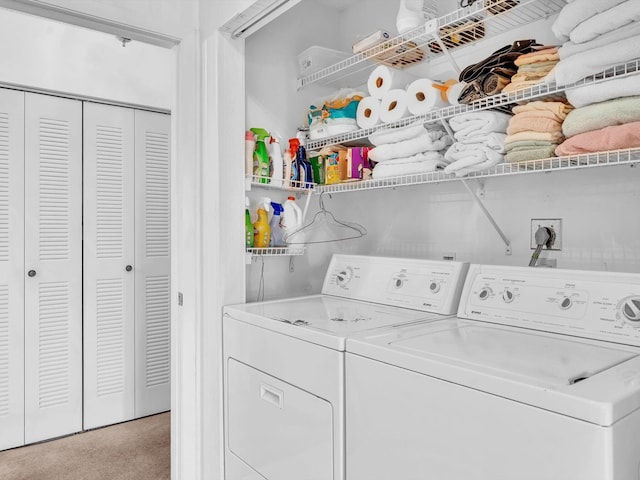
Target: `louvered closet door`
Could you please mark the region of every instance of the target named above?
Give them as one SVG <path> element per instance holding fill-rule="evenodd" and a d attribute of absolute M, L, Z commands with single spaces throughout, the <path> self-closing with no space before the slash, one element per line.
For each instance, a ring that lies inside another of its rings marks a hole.
<path fill-rule="evenodd" d="M 0 89 L 0 450 L 24 444 L 24 231 L 24 93 L 15 91 Z"/>
<path fill-rule="evenodd" d="M 82 104 L 78 101 L 34 94 L 25 94 L 25 269 L 28 273 L 25 277 L 25 441 L 29 443 L 81 430 L 82 426 L 82 123 Z"/>
<path fill-rule="evenodd" d="M 84 109 L 84 427 L 88 429 L 132 419 L 134 415 L 134 350 L 135 340 L 134 317 L 134 173 L 134 113 L 132 109 L 85 102 Z"/>
<path fill-rule="evenodd" d="M 135 111 L 136 148 L 136 253 L 135 257 L 136 299 L 136 381 L 135 408 L 137 417 L 168 410 L 170 405 L 170 202 L 169 162 L 170 158 L 170 116 L 142 111 Z"/>

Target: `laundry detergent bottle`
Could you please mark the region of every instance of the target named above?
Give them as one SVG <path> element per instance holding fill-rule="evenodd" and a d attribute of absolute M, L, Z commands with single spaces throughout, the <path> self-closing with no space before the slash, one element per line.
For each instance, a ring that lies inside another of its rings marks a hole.
<path fill-rule="evenodd" d="M 280 226 L 281 220 L 281 215 L 284 211 L 283 205 L 279 204 L 280 203 L 271 202 L 271 206 L 273 210 L 273 214 L 270 221 L 271 239 L 271 247 L 282 247 L 287 246 L 283 238 L 284 232 Z"/>
<path fill-rule="evenodd" d="M 254 228 L 252 223 L 250 213 L 250 209 L 249 211 L 250 205 L 249 199 L 250 198 L 246 197 L 245 204 L 246 204 L 245 215 L 245 238 L 246 236 L 245 245 L 246 248 L 254 248 Z"/>
<path fill-rule="evenodd" d="M 254 133 L 256 137 L 254 155 L 253 157 L 254 161 L 254 175 L 259 177 L 259 183 L 269 183 L 270 169 L 270 160 L 267 148 L 265 143 L 270 136 L 269 132 L 261 128 L 251 128 L 250 130 Z"/>
<path fill-rule="evenodd" d="M 288 237 L 294 232 L 298 230 L 302 227 L 302 211 L 295 201 L 295 197 L 289 196 L 284 203 L 283 208 L 284 209 L 280 223 L 280 227 L 282 228 L 285 242 L 288 242 Z M 296 233 L 295 237 L 292 239 L 292 243 L 303 243 L 304 239 L 302 233 Z"/>
<path fill-rule="evenodd" d="M 253 224 L 254 230 L 254 248 L 268 248 L 270 245 L 271 234 L 269 222 L 269 217 L 270 199 L 265 197 L 257 210 L 258 220 Z"/>
<path fill-rule="evenodd" d="M 289 153 L 291 160 L 291 168 L 290 185 L 294 187 L 300 186 L 299 182 L 301 182 L 299 165 L 297 159 L 297 150 L 300 145 L 300 141 L 296 138 L 290 138 L 289 141 Z"/>

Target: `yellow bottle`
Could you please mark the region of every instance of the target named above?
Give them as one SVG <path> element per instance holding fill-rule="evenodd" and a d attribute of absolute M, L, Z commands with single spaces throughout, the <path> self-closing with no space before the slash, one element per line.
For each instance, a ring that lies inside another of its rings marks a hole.
<path fill-rule="evenodd" d="M 271 231 L 268 218 L 268 203 L 261 204 L 257 211 L 258 219 L 253 225 L 254 227 L 254 248 L 268 248 L 270 244 Z M 265 205 L 267 206 L 265 210 Z"/>

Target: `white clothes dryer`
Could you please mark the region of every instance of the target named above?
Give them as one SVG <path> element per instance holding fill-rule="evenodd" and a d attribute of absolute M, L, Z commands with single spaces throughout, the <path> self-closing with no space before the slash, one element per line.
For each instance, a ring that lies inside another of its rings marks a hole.
<path fill-rule="evenodd" d="M 466 263 L 350 255 L 334 255 L 327 271 L 321 294 L 295 298 L 224 307 L 223 329 L 225 416 L 225 471 L 227 480 L 343 480 L 345 476 L 344 440 L 344 355 L 346 339 L 355 333 L 382 330 L 412 323 L 438 320 L 455 314 L 468 267 Z"/>
<path fill-rule="evenodd" d="M 346 360 L 347 480 L 425 479 L 452 480 L 639 480 L 640 473 L 640 275 L 547 269 L 470 265 L 457 316 L 427 324 L 402 327 L 387 332 L 367 332 L 359 338 L 348 338 Z"/>

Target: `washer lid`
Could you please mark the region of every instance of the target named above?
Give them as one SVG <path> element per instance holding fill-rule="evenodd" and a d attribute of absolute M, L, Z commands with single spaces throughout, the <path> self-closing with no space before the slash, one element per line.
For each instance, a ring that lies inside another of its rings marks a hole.
<path fill-rule="evenodd" d="M 543 333 L 525 329 L 452 318 L 426 324 L 397 329 L 391 332 L 366 334 L 347 340 L 347 351 L 465 386 L 607 426 L 640 406 L 640 349 L 563 335 Z"/>
<path fill-rule="evenodd" d="M 290 299 L 228 306 L 224 308 L 227 315 L 237 319 L 334 349 L 345 351 L 345 338 L 356 333 L 387 327 L 444 318 L 444 315 L 396 307 L 375 304 L 324 295 L 315 295 Z"/>

